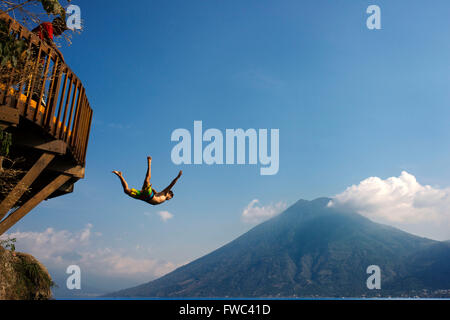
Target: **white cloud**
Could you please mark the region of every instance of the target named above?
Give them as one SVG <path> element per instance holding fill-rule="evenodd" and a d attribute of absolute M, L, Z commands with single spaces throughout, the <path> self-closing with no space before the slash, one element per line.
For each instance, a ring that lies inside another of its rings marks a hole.
<path fill-rule="evenodd" d="M 266 206 L 258 206 L 259 202 L 259 199 L 253 199 L 242 212 L 242 220 L 247 223 L 258 223 L 266 220 L 282 212 L 286 208 L 286 204 L 282 202 L 279 202 L 275 204 L 271 204 Z"/>
<path fill-rule="evenodd" d="M 157 214 L 163 222 L 167 222 L 168 220 L 173 218 L 174 216 L 173 214 L 167 211 L 158 211 Z M 150 212 L 144 212 L 144 215 L 148 216 L 152 216 L 154 214 Z"/>
<path fill-rule="evenodd" d="M 377 222 L 389 224 L 409 232 L 436 239 L 444 240 L 450 238 L 450 188 L 438 188 L 420 184 L 413 175 L 403 171 L 399 177 L 391 177 L 384 180 L 377 177 L 370 177 L 353 186 L 349 187 L 343 192 L 335 196 L 328 205 L 353 210 Z"/>
<path fill-rule="evenodd" d="M 94 248 L 92 238 L 94 236 L 101 236 L 96 232 L 92 232 L 93 224 L 88 224 L 85 228 L 77 232 L 73 232 L 65 230 L 58 231 L 52 228 L 49 228 L 43 232 L 17 232 L 3 235 L 2 238 L 17 238 L 16 249 L 19 251 L 25 252 L 34 256 L 50 269 L 65 270 L 69 265 L 74 264 L 78 265 L 84 270 L 88 270 L 90 274 L 105 276 L 148 280 L 152 278 L 159 277 L 173 270 L 179 266 L 170 262 L 144 257 L 135 257 L 129 252 L 123 249 L 101 248 Z"/>
<path fill-rule="evenodd" d="M 165 211 L 160 211 L 156 214 L 158 214 L 163 222 L 165 222 L 170 219 L 173 218 L 173 214 L 169 213 L 171 212 Z"/>

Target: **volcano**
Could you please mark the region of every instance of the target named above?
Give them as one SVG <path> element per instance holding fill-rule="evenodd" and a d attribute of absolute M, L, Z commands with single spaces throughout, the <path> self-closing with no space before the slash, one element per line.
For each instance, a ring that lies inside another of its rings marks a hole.
<path fill-rule="evenodd" d="M 258 225 L 246 233 L 220 248 L 153 281 L 131 288 L 108 294 L 109 297 L 230 297 L 234 298 L 253 297 L 384 297 L 393 296 L 402 297 L 423 296 L 427 297 L 448 296 L 450 292 L 450 243 L 431 240 L 413 235 L 389 226 L 376 223 L 356 213 L 329 207 L 330 198 L 320 198 L 312 201 L 300 200 L 279 215 Z M 370 275 L 366 271 L 370 265 L 380 266 L 381 274 L 381 289 L 368 289 L 366 282 Z"/>

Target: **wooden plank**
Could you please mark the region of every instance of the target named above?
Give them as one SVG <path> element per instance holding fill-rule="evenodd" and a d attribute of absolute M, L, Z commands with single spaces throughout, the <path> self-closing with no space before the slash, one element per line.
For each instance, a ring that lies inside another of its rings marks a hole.
<path fill-rule="evenodd" d="M 71 107 L 69 113 L 69 118 L 66 131 L 64 131 L 64 126 L 66 122 L 66 119 L 69 103 L 71 100 L 71 93 L 72 87 L 75 87 L 72 99 L 75 99 L 75 95 L 76 93 L 78 80 L 75 78 L 73 74 L 70 80 L 69 89 L 66 100 L 64 110 L 64 119 L 59 136 L 60 139 L 66 142 L 67 142 L 68 133 L 70 128 L 70 124 L 72 117 L 73 108 L 73 104 L 72 102 Z"/>
<path fill-rule="evenodd" d="M 0 121 L 2 121 L 14 124 L 18 124 L 19 122 L 19 113 L 17 109 L 5 106 L 0 106 Z"/>
<path fill-rule="evenodd" d="M 83 158 L 83 162 L 84 164 L 86 160 L 87 148 L 89 140 L 91 127 L 92 121 L 93 112 L 91 108 L 89 108 L 90 112 L 90 116 L 89 119 L 87 135 L 85 141 L 84 151 Z"/>
<path fill-rule="evenodd" d="M 85 173 L 85 169 L 83 166 L 77 165 L 71 165 L 64 162 L 55 160 L 53 163 L 48 166 L 46 170 L 62 173 L 68 175 L 72 176 L 70 177 L 80 178 L 80 179 L 84 178 Z"/>
<path fill-rule="evenodd" d="M 80 161 L 80 157 L 78 156 L 80 135 L 80 126 L 81 118 L 83 114 L 84 99 L 84 95 L 80 98 L 81 100 L 79 107 L 78 105 L 78 110 L 77 114 L 76 123 L 74 121 L 74 130 L 72 131 L 71 144 L 73 149 L 74 155 L 78 162 L 79 159 Z"/>
<path fill-rule="evenodd" d="M 41 54 L 42 50 L 41 46 L 39 46 L 38 56 L 37 57 L 33 70 L 32 76 L 28 85 L 28 91 L 27 99 L 25 105 L 24 112 L 23 116 L 28 117 L 28 113 L 30 110 L 31 106 L 31 101 L 33 94 L 34 87 L 37 80 L 37 72 L 39 68 Z"/>
<path fill-rule="evenodd" d="M 71 177 L 64 174 L 60 175 L 29 200 L 23 205 L 12 213 L 5 219 L 0 223 L 0 236 L 4 233 L 9 229 L 27 214 L 33 209 L 41 202 L 46 199 L 54 192 L 70 179 Z"/>
<path fill-rule="evenodd" d="M 18 132 L 14 137 L 14 141 L 15 145 L 20 146 L 36 149 L 60 155 L 64 155 L 67 150 L 67 145 L 64 141 L 60 140 L 50 140 L 39 137 Z"/>
<path fill-rule="evenodd" d="M 44 200 L 47 200 L 62 196 L 73 192 L 74 190 L 74 184 L 80 179 L 76 178 L 71 178 L 64 184 L 53 193 L 46 199 Z"/>
<path fill-rule="evenodd" d="M 56 138 L 59 134 L 58 132 L 59 120 L 61 115 L 62 105 L 63 105 L 66 91 L 66 87 L 68 78 L 68 73 L 66 73 L 64 79 L 63 87 L 61 91 L 61 96 L 59 104 L 58 109 L 56 120 L 56 123 L 54 129 L 53 134 Z M 64 120 L 61 122 L 63 127 L 65 120 L 65 114 L 67 113 L 64 113 Z M 59 138 L 61 138 L 60 135 Z"/>
<path fill-rule="evenodd" d="M 53 66 L 53 70 L 52 74 L 51 83 L 49 89 L 49 98 L 47 102 L 47 106 L 45 110 L 44 119 L 44 127 L 50 130 L 52 123 L 53 117 L 55 113 L 56 106 L 58 98 L 59 91 L 61 79 L 62 61 L 60 64 L 60 57 L 56 56 Z M 58 118 L 55 125 L 58 125 Z"/>
<path fill-rule="evenodd" d="M 67 126 L 68 130 L 67 128 L 66 134 L 64 140 L 69 143 L 72 144 L 72 139 L 75 132 L 75 124 L 77 120 L 80 102 L 80 100 L 82 97 L 82 89 L 81 82 L 77 79 L 76 85 L 76 89 L 75 89 L 78 93 L 77 97 L 75 98 L 75 91 L 74 94 L 70 111 L 70 117 Z M 71 136 L 69 141 L 69 139 L 69 129 L 71 132 Z M 73 126 L 72 123 L 73 113 L 74 115 L 75 113 L 74 117 Z M 76 99 L 77 103 L 78 104 L 74 105 L 75 99 Z"/>
<path fill-rule="evenodd" d="M 77 134 L 79 119 L 80 110 L 82 109 L 81 107 L 83 106 L 85 94 L 84 96 L 84 89 L 85 88 L 81 87 L 80 91 L 79 91 L 81 95 L 80 94 L 77 100 L 77 104 L 75 114 L 75 116 L 72 129 L 72 135 L 70 141 L 70 145 L 75 147 L 76 140 L 75 139 Z"/>
<path fill-rule="evenodd" d="M 31 185 L 48 165 L 53 159 L 56 155 L 45 153 L 41 155 L 41 156 L 33 166 L 15 187 L 8 195 L 0 204 L 0 221 L 16 203 L 24 193 Z"/>
<path fill-rule="evenodd" d="M 89 109 L 86 95 L 84 95 L 84 101 L 80 121 L 80 127 L 78 132 L 77 130 L 77 140 L 78 138 L 77 146 L 78 150 L 79 148 L 78 155 L 79 159 L 82 160 L 83 158 L 83 153 L 82 155 L 84 148 L 85 135 L 88 119 L 88 109 Z"/>
<path fill-rule="evenodd" d="M 51 55 L 50 52 L 46 52 L 47 54 L 47 58 L 45 63 L 44 74 L 43 78 L 39 79 L 42 85 L 41 88 L 38 99 L 36 108 L 34 114 L 33 121 L 37 123 L 37 114 L 39 113 L 42 99 L 43 99 L 44 94 L 46 85 L 48 72 L 51 59 Z"/>
<path fill-rule="evenodd" d="M 58 187 L 57 191 L 65 193 L 72 193 L 74 189 L 74 183 L 69 180 L 69 181 L 64 184 L 59 188 Z"/>
<path fill-rule="evenodd" d="M 61 155 L 65 154 L 67 149 L 67 145 L 64 141 L 60 140 L 55 140 L 47 142 L 35 141 L 31 141 L 27 143 L 17 143 L 18 145 L 22 145 L 28 147 L 44 151 Z"/>
<path fill-rule="evenodd" d="M 86 115 L 87 107 L 86 109 L 86 104 L 87 103 L 83 104 L 82 109 L 80 115 L 80 121 L 79 129 L 77 129 L 77 155 L 79 159 L 82 159 L 82 154 L 84 135 L 85 126 L 87 118 L 87 113 Z"/>
<path fill-rule="evenodd" d="M 85 157 L 85 153 L 87 140 L 88 136 L 89 126 L 91 115 L 91 109 L 87 106 L 86 105 L 86 110 L 87 116 L 85 122 L 85 129 L 83 134 L 82 149 L 82 158 L 84 161 Z"/>
<path fill-rule="evenodd" d="M 26 81 L 23 81 L 23 82 L 19 84 L 18 89 L 16 92 L 16 103 L 15 107 L 19 109 L 21 109 L 23 103 L 20 99 L 21 93 L 25 90 L 26 86 Z M 23 40 L 28 41 L 28 52 L 30 52 L 32 46 L 31 41 L 27 40 L 26 36 L 25 35 L 28 30 L 21 26 L 20 29 L 20 39 Z M 31 57 L 28 54 L 24 65 L 28 64 Z"/>

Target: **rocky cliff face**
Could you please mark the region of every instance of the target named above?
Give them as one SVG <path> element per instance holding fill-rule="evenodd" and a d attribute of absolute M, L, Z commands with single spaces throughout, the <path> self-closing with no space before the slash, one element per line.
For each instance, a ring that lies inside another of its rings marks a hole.
<path fill-rule="evenodd" d="M 14 252 L 7 250 L 0 246 L 0 300 L 44 300 L 52 298 L 51 287 L 53 283 L 47 270 L 42 264 L 29 254 Z"/>

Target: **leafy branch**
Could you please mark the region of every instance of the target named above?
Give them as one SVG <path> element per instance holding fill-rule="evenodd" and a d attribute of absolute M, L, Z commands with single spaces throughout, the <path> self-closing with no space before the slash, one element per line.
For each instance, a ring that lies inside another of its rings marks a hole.
<path fill-rule="evenodd" d="M 12 143 L 12 137 L 11 133 L 6 132 L 0 128 L 0 156 L 8 156 L 9 152 L 9 149 Z"/>
<path fill-rule="evenodd" d="M 4 247 L 4 248 L 12 251 L 13 253 L 15 250 L 15 244 L 17 239 L 15 238 L 7 238 L 9 239 L 0 240 L 0 246 Z"/>

